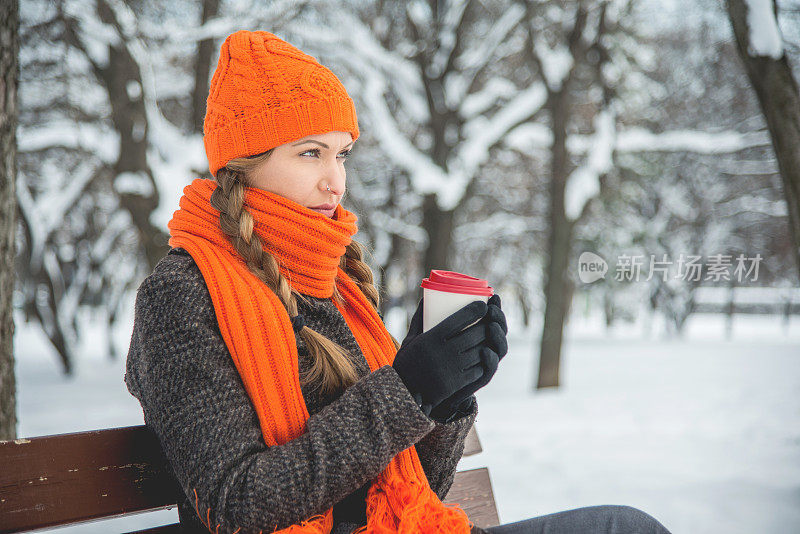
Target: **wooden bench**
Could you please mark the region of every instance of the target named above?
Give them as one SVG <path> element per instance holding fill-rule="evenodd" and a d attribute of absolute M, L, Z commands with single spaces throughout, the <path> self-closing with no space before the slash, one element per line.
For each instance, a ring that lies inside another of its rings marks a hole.
<path fill-rule="evenodd" d="M 696 288 L 691 296 L 691 313 L 701 313 L 722 314 L 726 315 L 725 333 L 729 337 L 733 334 L 733 316 L 737 314 L 782 316 L 784 330 L 788 332 L 790 321 L 793 315 L 800 315 L 800 287 L 764 287 L 734 286 L 730 285 L 717 287 L 711 286 L 701 286 Z"/>
<path fill-rule="evenodd" d="M 133 513 L 175 508 L 182 489 L 168 473 L 166 462 L 156 436 L 145 425 L 4 441 L 0 441 L 0 533 L 10 533 L 117 517 Z M 458 502 L 475 524 L 481 527 L 498 525 L 499 521 L 487 468 L 458 471 L 445 502 Z M 467 438 L 464 457 L 482 451 L 474 426 Z M 182 533 L 179 523 L 139 531 L 136 533 Z"/>

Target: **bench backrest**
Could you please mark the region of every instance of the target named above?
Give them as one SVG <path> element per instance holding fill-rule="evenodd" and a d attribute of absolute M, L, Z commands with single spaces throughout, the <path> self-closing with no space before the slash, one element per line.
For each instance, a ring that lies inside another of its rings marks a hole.
<path fill-rule="evenodd" d="M 175 507 L 182 490 L 171 476 L 156 436 L 144 425 L 5 441 L 0 441 L 0 533 L 18 532 L 126 514 Z M 491 493 L 485 468 L 473 473 L 459 473 L 451 495 L 482 511 L 488 506 L 493 513 L 492 519 L 496 522 L 496 510 L 492 497 L 487 500 L 486 492 Z M 465 445 L 464 457 L 482 451 L 474 426 L 468 435 Z M 476 491 L 475 482 L 462 485 L 462 481 L 481 480 L 482 490 Z"/>
<path fill-rule="evenodd" d="M 10 533 L 107 517 L 134 512 L 174 507 L 182 490 L 165 469 L 166 463 L 155 435 L 143 425 L 7 441 L 0 441 L 0 533 Z"/>

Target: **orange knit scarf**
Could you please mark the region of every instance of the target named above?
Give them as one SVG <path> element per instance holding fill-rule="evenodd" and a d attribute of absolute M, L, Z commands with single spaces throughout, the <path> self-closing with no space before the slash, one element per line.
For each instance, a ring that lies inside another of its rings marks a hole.
<path fill-rule="evenodd" d="M 303 434 L 309 414 L 300 387 L 296 341 L 288 313 L 277 295 L 252 274 L 219 227 L 219 213 L 209 202 L 217 183 L 209 179 L 196 179 L 188 185 L 170 222 L 170 246 L 186 248 L 199 267 L 210 292 L 221 332 L 257 413 L 265 443 L 271 446 L 285 443 Z M 276 256 L 281 272 L 299 293 L 330 299 L 335 283 L 346 302 L 345 306 L 333 301 L 349 326 L 372 371 L 392 363 L 396 349 L 380 317 L 357 285 L 339 266 L 339 261 L 357 228 L 355 214 L 338 205 L 333 219 L 279 195 L 248 186 L 245 190 L 245 206 L 255 219 L 255 231 L 264 243 L 264 250 Z M 472 524 L 459 504 L 443 504 L 430 487 L 415 448 L 411 446 L 395 456 L 370 487 L 367 498 L 367 525 L 355 532 L 378 533 L 468 533 Z M 332 508 L 280 531 L 290 533 L 329 533 L 334 523 Z"/>

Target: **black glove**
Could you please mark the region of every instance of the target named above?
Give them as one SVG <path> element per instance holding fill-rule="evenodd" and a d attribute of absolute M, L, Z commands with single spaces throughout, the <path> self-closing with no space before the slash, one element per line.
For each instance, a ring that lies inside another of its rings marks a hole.
<path fill-rule="evenodd" d="M 488 309 L 487 304 L 481 301 L 474 301 L 452 314 L 426 332 L 422 332 L 422 316 L 423 300 L 421 299 L 414 315 L 407 335 L 397 352 L 392 365 L 425 414 L 429 415 L 432 407 L 437 405 L 458 391 L 479 379 L 483 372 L 480 353 L 486 342 L 486 325 L 481 321 Z M 475 325 L 464 328 L 477 320 Z"/>
<path fill-rule="evenodd" d="M 429 416 L 433 419 L 440 422 L 449 422 L 460 414 L 465 414 L 471 410 L 475 392 L 484 386 L 490 381 L 497 369 L 500 360 L 507 354 L 508 348 L 506 337 L 508 329 L 505 316 L 501 309 L 501 302 L 498 294 L 494 294 L 488 301 L 488 311 L 479 324 L 484 324 L 486 329 L 486 344 L 481 350 L 481 362 L 483 366 L 483 374 L 473 383 L 469 384 L 446 399 L 432 409 Z"/>

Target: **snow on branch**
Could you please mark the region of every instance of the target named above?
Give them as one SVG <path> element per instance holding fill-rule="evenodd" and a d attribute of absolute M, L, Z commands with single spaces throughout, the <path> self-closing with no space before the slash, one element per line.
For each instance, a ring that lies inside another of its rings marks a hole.
<path fill-rule="evenodd" d="M 190 24 L 179 27 L 169 24 L 156 24 L 148 21 L 147 33 L 151 38 L 164 39 L 185 43 L 198 42 L 209 39 L 222 39 L 235 32 L 242 29 L 253 30 L 265 30 L 275 34 L 274 25 L 286 23 L 287 14 L 293 15 L 302 11 L 305 6 L 313 2 L 293 0 L 274 0 L 270 2 L 257 2 L 238 5 L 234 3 L 228 8 L 229 12 L 210 19 L 200 26 L 194 26 Z M 241 7 L 240 11 L 235 10 Z"/>
<path fill-rule="evenodd" d="M 64 14 L 75 19 L 81 36 L 81 45 L 89 60 L 97 66 L 104 69 L 108 67 L 109 55 L 109 48 L 120 45 L 120 38 L 118 32 L 112 25 L 102 22 L 96 14 L 96 0 L 70 0 L 63 3 Z"/>
<path fill-rule="evenodd" d="M 111 215 L 110 219 L 103 229 L 101 235 L 92 241 L 90 254 L 91 260 L 98 263 L 102 263 L 111 255 L 113 245 L 116 239 L 131 227 L 130 213 L 122 210 L 116 210 Z"/>
<path fill-rule="evenodd" d="M 479 45 L 463 52 L 455 62 L 456 71 L 462 72 L 464 80 L 461 84 L 465 91 L 469 88 L 474 78 L 489 62 L 493 60 L 496 49 L 507 40 L 508 36 L 517 26 L 526 12 L 523 7 L 515 3 L 507 9 L 481 41 Z M 466 94 L 449 96 L 462 101 Z"/>
<path fill-rule="evenodd" d="M 534 122 L 527 122 L 515 128 L 507 134 L 504 141 L 507 146 L 521 152 L 532 150 L 547 148 L 552 145 L 552 130 L 545 125 Z"/>
<path fill-rule="evenodd" d="M 450 186 L 445 195 L 438 199 L 443 209 L 453 208 L 461 200 L 466 188 L 483 163 L 487 161 L 490 149 L 502 140 L 516 126 L 528 120 L 544 105 L 547 99 L 547 91 L 542 83 L 536 82 L 518 93 L 515 97 L 504 105 L 492 117 L 478 116 L 465 123 L 464 130 L 468 137 L 457 147 L 450 163 Z"/>
<path fill-rule="evenodd" d="M 441 28 L 439 32 L 439 45 L 433 55 L 430 67 L 432 77 L 438 77 L 446 68 L 448 61 L 456 46 L 457 40 L 457 31 L 461 23 L 468 0 L 455 0 L 447 5 L 447 9 L 444 15 Z"/>
<path fill-rule="evenodd" d="M 428 235 L 422 228 L 415 224 L 408 223 L 405 219 L 394 217 L 383 211 L 378 210 L 370 213 L 371 224 L 382 229 L 387 234 L 399 236 L 422 247 L 427 246 L 428 240 Z"/>
<path fill-rule="evenodd" d="M 749 55 L 754 57 L 765 56 L 780 60 L 784 53 L 784 49 L 778 24 L 776 18 L 773 0 L 744 0 L 747 7 L 747 24 L 749 32 L 749 44 L 748 51 Z"/>
<path fill-rule="evenodd" d="M 533 231 L 545 231 L 546 227 L 542 223 L 541 219 L 536 217 L 527 217 L 501 212 L 496 212 L 481 220 L 460 224 L 454 231 L 454 238 L 455 242 L 468 241 L 483 238 L 499 241 L 508 240 L 529 234 Z"/>
<path fill-rule="evenodd" d="M 585 204 L 592 198 L 598 194 L 600 190 L 599 178 L 612 168 L 615 139 L 615 114 L 608 108 L 604 108 L 594 118 L 594 128 L 595 132 L 584 164 L 580 166 L 571 173 L 565 185 L 565 211 L 568 218 L 574 221 L 580 216 Z"/>
<path fill-rule="evenodd" d="M 31 257 L 30 262 L 32 269 L 37 270 L 42 264 L 47 244 L 51 234 L 61 226 L 68 213 L 81 197 L 85 189 L 96 174 L 95 160 L 88 158 L 81 161 L 79 165 L 69 173 L 69 178 L 65 186 L 56 181 L 47 182 L 51 188 L 43 192 L 36 198 L 32 197 L 28 184 L 32 182 L 21 171 L 18 175 L 17 182 L 17 196 L 19 208 L 24 218 L 28 223 L 31 239 L 29 245 Z"/>
<path fill-rule="evenodd" d="M 386 88 L 385 79 L 377 77 L 371 77 L 365 81 L 363 96 L 372 121 L 374 135 L 384 149 L 397 164 L 405 168 L 409 175 L 414 189 L 421 194 L 440 193 L 448 187 L 448 177 L 442 168 L 433 163 L 429 156 L 419 151 L 399 129 L 394 118 L 390 112 L 383 95 Z"/>
<path fill-rule="evenodd" d="M 748 132 L 726 131 L 712 132 L 688 130 L 680 130 L 655 133 L 640 128 L 632 128 L 618 133 L 617 142 L 615 149 L 620 152 L 643 152 L 647 151 L 666 152 L 673 152 L 682 151 L 708 154 L 736 152 L 747 148 L 771 145 L 767 131 Z"/>
<path fill-rule="evenodd" d="M 570 135 L 566 141 L 569 152 L 576 155 L 586 154 L 586 163 L 572 172 L 567 182 L 565 193 L 565 210 L 568 217 L 573 220 L 580 216 L 586 202 L 599 192 L 599 178 L 612 167 L 614 152 L 676 152 L 681 151 L 708 154 L 737 152 L 746 148 L 770 145 L 770 140 L 766 131 L 740 133 L 735 131 L 708 132 L 683 130 L 655 133 L 636 128 L 616 132 L 614 114 L 607 108 L 596 115 L 594 122 L 595 133 L 591 135 Z M 549 147 L 552 143 L 552 132 L 543 126 L 528 122 L 518 127 L 503 140 L 507 146 L 522 151 Z"/>
<path fill-rule="evenodd" d="M 542 67 L 542 74 L 548 87 L 555 92 L 560 90 L 564 80 L 566 79 L 574 65 L 574 60 L 570 51 L 565 45 L 558 43 L 554 48 L 550 48 L 538 32 L 534 38 L 534 49 Z"/>
<path fill-rule="evenodd" d="M 617 132 L 614 151 L 630 153 L 643 152 L 688 152 L 706 154 L 734 153 L 748 148 L 769 146 L 771 143 L 767 131 L 746 132 L 728 131 L 711 132 L 692 130 L 679 130 L 656 133 L 640 128 L 632 128 Z M 509 147 L 522 151 L 547 148 L 552 144 L 552 134 L 546 127 L 531 123 L 520 125 L 503 140 Z M 567 139 L 567 147 L 572 154 L 578 155 L 587 153 L 591 148 L 595 139 L 594 135 L 584 135 L 572 134 Z"/>
<path fill-rule="evenodd" d="M 479 91 L 466 95 L 461 101 L 461 105 L 459 111 L 462 118 L 466 119 L 470 119 L 483 113 L 498 101 L 503 98 L 508 98 L 517 93 L 518 90 L 515 84 L 509 80 L 499 77 L 494 77 L 487 81 L 483 88 Z"/>
<path fill-rule="evenodd" d="M 111 165 L 116 161 L 119 155 L 119 134 L 114 130 L 108 130 L 101 128 L 99 124 L 63 120 L 65 121 L 53 121 L 34 127 L 26 127 L 21 124 L 18 128 L 18 151 L 23 152 L 34 152 L 44 150 L 48 148 L 59 147 L 83 151 L 90 153 L 104 162 Z"/>

